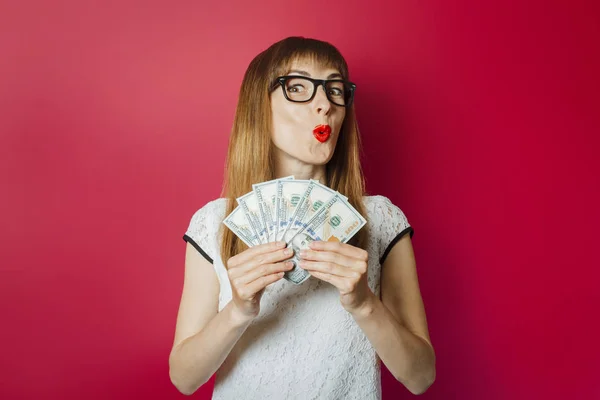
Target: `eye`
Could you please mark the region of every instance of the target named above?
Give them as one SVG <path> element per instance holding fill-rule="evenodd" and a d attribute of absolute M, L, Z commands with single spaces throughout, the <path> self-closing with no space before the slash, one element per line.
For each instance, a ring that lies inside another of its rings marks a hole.
<path fill-rule="evenodd" d="M 328 91 L 329 95 L 336 97 L 343 97 L 345 92 L 344 88 L 344 84 L 341 82 L 330 82 L 328 85 Z"/>
<path fill-rule="evenodd" d="M 341 89 L 337 88 L 330 88 L 329 93 L 334 96 L 340 97 L 343 96 L 343 91 Z"/>
<path fill-rule="evenodd" d="M 306 89 L 304 85 L 303 84 L 295 83 L 296 84 L 291 84 L 286 87 L 286 90 L 291 93 L 301 93 L 305 91 Z"/>

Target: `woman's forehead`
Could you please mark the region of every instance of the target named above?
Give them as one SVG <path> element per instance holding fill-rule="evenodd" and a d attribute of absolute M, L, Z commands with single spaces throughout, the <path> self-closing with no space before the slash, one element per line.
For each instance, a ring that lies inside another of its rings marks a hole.
<path fill-rule="evenodd" d="M 297 73 L 304 74 L 311 76 L 320 75 L 329 75 L 335 73 L 342 74 L 339 70 L 333 66 L 311 58 L 307 57 L 293 59 L 288 65 L 286 72 L 286 74 L 293 71 Z"/>

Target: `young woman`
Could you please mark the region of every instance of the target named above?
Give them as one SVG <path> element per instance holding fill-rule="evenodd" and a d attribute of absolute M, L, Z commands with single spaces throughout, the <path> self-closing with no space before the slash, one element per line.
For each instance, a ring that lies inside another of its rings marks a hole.
<path fill-rule="evenodd" d="M 379 359 L 407 389 L 416 394 L 424 392 L 435 380 L 435 355 L 429 336 L 424 308 L 419 288 L 411 239 L 414 232 L 402 211 L 383 196 L 366 196 L 359 156 L 360 139 L 353 104 L 355 84 L 350 83 L 347 64 L 337 49 L 326 42 L 298 37 L 291 37 L 274 44 L 251 61 L 243 80 L 228 150 L 223 197 L 208 203 L 194 214 L 184 237 L 186 242 L 185 276 L 173 347 L 169 359 L 171 381 L 182 393 L 191 394 L 217 373 L 212 399 L 381 399 Z M 368 222 L 348 244 L 317 241 L 300 254 L 302 268 L 310 272 L 311 277 L 300 285 L 294 285 L 281 277 L 294 266 L 289 263 L 291 255 L 284 242 L 273 242 L 249 248 L 221 223 L 237 205 L 235 199 L 252 190 L 252 184 L 293 175 L 297 179 L 313 179 L 344 195 Z"/>

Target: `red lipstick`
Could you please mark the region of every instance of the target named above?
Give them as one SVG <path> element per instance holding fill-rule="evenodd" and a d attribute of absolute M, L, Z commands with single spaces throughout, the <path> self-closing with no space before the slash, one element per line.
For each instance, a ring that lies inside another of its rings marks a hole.
<path fill-rule="evenodd" d="M 313 131 L 314 136 L 318 141 L 322 143 L 326 142 L 329 138 L 331 134 L 331 127 L 328 125 L 317 125 Z"/>

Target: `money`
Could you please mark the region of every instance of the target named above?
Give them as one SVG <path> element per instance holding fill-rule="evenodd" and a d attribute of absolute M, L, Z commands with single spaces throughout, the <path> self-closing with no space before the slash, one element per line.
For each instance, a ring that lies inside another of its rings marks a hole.
<path fill-rule="evenodd" d="M 307 180 L 279 180 L 278 187 L 279 202 L 277 211 L 278 215 L 278 234 L 276 240 L 282 240 L 284 235 L 296 214 L 296 210 L 299 204 L 303 203 L 303 198 L 308 188 L 308 186 L 311 181 Z"/>
<path fill-rule="evenodd" d="M 314 240 L 335 241 L 347 243 L 367 222 L 348 201 L 347 197 L 321 184 L 315 180 L 297 180 L 292 176 L 251 185 L 253 190 L 237 199 L 238 207 L 222 222 L 250 247 L 274 241 L 283 240 L 294 250 L 294 254 L 289 260 L 293 262 L 294 268 L 283 275 L 285 279 L 299 286 L 309 278 L 310 274 L 299 266 L 298 254 L 300 250 L 308 248 L 308 244 Z"/>
<path fill-rule="evenodd" d="M 348 201 L 338 194 L 337 194 L 324 205 L 321 210 L 314 215 L 298 233 L 306 232 L 312 236 L 314 240 L 335 241 L 347 243 L 367 222 Z M 290 240 L 294 240 L 293 236 Z"/>
<path fill-rule="evenodd" d="M 292 236 L 286 239 L 288 246 L 294 250 L 294 255 L 291 260 L 294 264 L 294 268 L 288 272 L 288 280 L 294 283 L 299 284 L 303 283 L 309 276 L 308 272 L 299 267 L 299 259 L 297 255 L 300 250 L 308 248 L 309 243 L 314 240 L 327 241 L 333 241 L 346 243 L 366 224 L 366 220 L 339 194 L 336 194 L 325 204 Z"/>
<path fill-rule="evenodd" d="M 266 222 L 259 215 L 260 212 L 258 200 L 255 192 L 253 191 L 237 199 L 240 208 L 241 207 L 245 214 L 255 235 L 258 237 L 259 243 L 268 243 Z"/>
<path fill-rule="evenodd" d="M 321 207 L 337 194 L 340 194 L 324 185 L 320 185 L 317 181 L 312 181 L 316 186 L 307 194 L 305 202 L 302 209 L 293 220 L 291 226 L 294 227 L 302 227 L 304 222 L 310 220 L 314 214 L 320 211 Z M 342 198 L 346 199 L 348 198 L 344 197 Z"/>
<path fill-rule="evenodd" d="M 252 185 L 259 207 L 260 215 L 266 226 L 267 242 L 276 241 L 277 231 L 276 229 L 277 225 L 276 211 L 278 202 L 278 192 L 277 187 L 278 179 Z M 293 179 L 293 176 L 290 176 L 280 179 L 285 180 Z"/>
<path fill-rule="evenodd" d="M 298 185 L 303 188 L 305 187 L 304 192 L 301 197 L 296 194 L 292 195 L 292 200 L 296 199 L 296 203 L 293 206 L 293 213 L 286 220 L 286 224 L 285 228 L 281 234 L 280 238 L 285 240 L 286 234 L 289 230 L 289 229 L 294 227 L 294 222 L 301 221 L 310 205 L 308 199 L 316 185 L 314 180 L 310 180 L 306 186 L 303 185 L 304 181 L 288 182 L 286 186 L 295 190 L 296 188 L 292 186 L 293 184 Z"/>
<path fill-rule="evenodd" d="M 260 243 L 258 239 L 251 228 L 245 213 L 244 213 L 242 209 L 238 206 L 224 219 L 223 223 L 230 229 L 249 247 L 251 247 Z"/>

